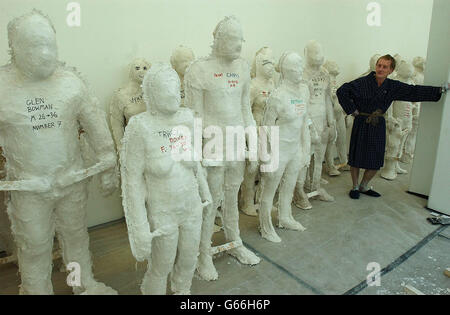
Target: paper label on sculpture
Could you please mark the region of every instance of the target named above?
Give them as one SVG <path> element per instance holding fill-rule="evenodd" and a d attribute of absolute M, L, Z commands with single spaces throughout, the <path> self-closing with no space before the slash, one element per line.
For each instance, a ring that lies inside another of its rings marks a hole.
<path fill-rule="evenodd" d="M 59 118 L 56 106 L 42 97 L 36 97 L 34 98 L 30 98 L 25 101 L 25 111 L 31 125 L 32 131 L 36 132 L 47 129 L 61 128 L 63 122 Z"/>
<path fill-rule="evenodd" d="M 295 111 L 298 116 L 302 116 L 305 112 L 306 108 L 306 105 L 304 101 L 302 100 L 296 99 L 292 99 L 291 101 L 291 105 L 294 105 Z"/>

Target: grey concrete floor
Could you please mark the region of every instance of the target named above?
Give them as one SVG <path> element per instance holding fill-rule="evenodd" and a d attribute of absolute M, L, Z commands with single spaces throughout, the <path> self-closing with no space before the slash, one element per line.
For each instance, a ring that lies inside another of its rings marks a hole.
<path fill-rule="evenodd" d="M 255 266 L 243 266 L 234 258 L 224 253 L 217 255 L 214 261 L 220 277 L 217 281 L 202 281 L 195 275 L 192 286 L 192 294 L 220 295 L 325 294 L 406 294 L 402 285 L 409 284 L 427 294 L 450 295 L 450 279 L 443 274 L 443 270 L 450 267 L 450 227 L 429 224 L 426 219 L 431 213 L 424 208 L 426 200 L 406 193 L 410 175 L 401 175 L 394 181 L 387 181 L 377 176 L 371 185 L 383 195 L 380 199 L 362 195 L 359 200 L 353 200 L 348 197 L 350 186 L 350 172 L 344 172 L 340 176 L 331 178 L 324 176 L 329 182 L 324 188 L 336 198 L 335 202 L 312 201 L 313 209 L 305 211 L 293 207 L 293 216 L 308 229 L 303 232 L 275 229 L 282 239 L 282 243 L 271 243 L 261 238 L 258 229 L 258 219 L 241 214 L 240 219 L 241 236 L 246 246 L 255 252 L 261 259 L 261 263 Z M 121 294 L 140 294 L 139 284 L 146 269 L 146 264 L 136 262 L 131 254 L 124 221 L 91 229 L 91 248 L 96 278 L 117 290 Z M 0 266 L 0 294 L 17 294 L 20 281 L 16 267 L 11 264 Z M 56 294 L 70 294 L 71 290 L 65 283 L 66 274 L 54 268 L 53 281 Z M 372 261 L 379 264 L 381 272 L 380 286 L 367 287 L 366 279 L 370 272 L 367 268 Z M 214 244 L 224 243 L 223 231 L 214 235 Z M 272 213 L 274 224 L 278 223 L 276 213 Z"/>

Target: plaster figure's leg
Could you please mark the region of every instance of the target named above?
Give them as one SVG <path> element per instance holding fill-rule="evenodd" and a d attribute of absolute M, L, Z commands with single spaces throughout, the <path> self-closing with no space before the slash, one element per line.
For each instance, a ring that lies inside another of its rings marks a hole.
<path fill-rule="evenodd" d="M 297 180 L 296 187 L 294 191 L 294 195 L 293 202 L 295 206 L 301 209 L 307 210 L 312 208 L 312 206 L 308 199 L 308 197 L 304 190 L 304 186 L 306 178 L 308 172 L 308 168 L 309 167 L 305 166 L 300 169 Z"/>
<path fill-rule="evenodd" d="M 334 156 L 332 152 L 333 152 L 333 144 L 329 143 L 328 142 L 326 149 L 325 157 L 326 163 L 326 167 L 329 175 L 331 176 L 335 176 L 340 175 L 340 173 L 334 163 Z"/>
<path fill-rule="evenodd" d="M 312 180 L 312 191 L 318 191 L 319 195 L 317 196 L 320 200 L 325 201 L 334 201 L 334 197 L 333 197 L 326 192 L 324 188 L 320 187 L 320 183 L 322 170 L 322 162 L 324 158 L 326 147 L 326 143 L 322 143 L 315 147 L 314 156 L 314 166 Z"/>
<path fill-rule="evenodd" d="M 218 279 L 218 274 L 214 266 L 211 253 L 211 240 L 214 229 L 214 223 L 217 211 L 217 209 L 221 203 L 223 196 L 224 173 L 225 169 L 224 167 L 209 167 L 207 170 L 207 179 L 213 202 L 203 209 L 203 218 L 202 223 L 199 256 L 197 270 L 201 278 L 209 281 Z"/>
<path fill-rule="evenodd" d="M 85 293 L 90 295 L 107 294 L 116 294 L 116 291 L 94 280 L 92 269 L 92 263 L 89 248 L 89 237 L 87 229 L 87 210 L 86 212 L 88 194 L 87 191 L 87 185 L 84 181 L 66 188 L 69 193 L 62 198 L 56 205 L 56 228 L 60 245 L 62 249 L 64 264 L 67 266 L 70 262 L 75 262 L 80 265 L 81 277 L 81 287 L 74 287 L 73 289 L 75 294 Z"/>
<path fill-rule="evenodd" d="M 152 241 L 152 245 L 151 262 L 141 285 L 141 291 L 143 295 L 165 295 L 167 291 L 167 277 L 173 268 L 176 256 L 179 236 L 179 232 L 178 229 L 174 229 L 173 233 L 155 238 Z M 150 219 L 151 230 L 155 230 L 165 225 L 174 224 L 174 218 L 160 210 L 154 209 L 155 210 Z M 166 211 L 171 212 L 171 211 L 166 209 Z"/>
<path fill-rule="evenodd" d="M 12 237 L 11 224 L 7 214 L 6 199 L 7 193 L 3 191 L 0 191 L 0 239 L 2 243 L 5 247 L 3 248 L 8 255 L 14 255 L 16 252 L 14 242 Z"/>
<path fill-rule="evenodd" d="M 190 215 L 189 218 L 180 218 L 182 223 L 179 229 L 179 233 L 177 255 L 176 261 L 171 276 L 171 288 L 174 293 L 179 295 L 190 294 L 190 290 L 194 273 L 196 267 L 198 256 L 198 252 L 200 241 L 202 218 L 202 208 L 199 198 L 198 202 L 193 206 L 194 214 Z"/>
<path fill-rule="evenodd" d="M 227 241 L 240 241 L 239 220 L 239 213 L 237 205 L 237 201 L 238 191 L 243 179 L 245 166 L 245 162 L 232 162 L 227 165 L 225 172 L 225 181 L 224 190 L 225 192 L 223 206 L 223 219 L 225 236 Z M 227 252 L 231 255 L 235 257 L 243 264 L 254 265 L 259 263 L 260 259 L 252 252 L 242 245 Z"/>
<path fill-rule="evenodd" d="M 51 200 L 46 200 L 37 194 L 24 192 L 11 192 L 11 199 L 8 205 L 8 212 L 11 223 L 11 227 L 16 244 L 20 272 L 22 281 L 20 290 L 20 294 L 38 295 L 53 294 L 53 289 L 51 281 L 52 265 L 52 254 L 53 242 L 55 231 L 54 216 L 53 212 L 54 204 Z"/>
<path fill-rule="evenodd" d="M 251 174 L 249 166 L 245 167 L 245 173 L 243 182 L 241 188 L 241 195 L 242 205 L 241 210 L 246 214 L 250 216 L 257 216 L 257 213 L 255 205 L 255 182 L 257 174 L 257 170 Z"/>
<path fill-rule="evenodd" d="M 269 241 L 274 242 L 281 242 L 281 238 L 277 234 L 273 226 L 271 213 L 275 194 L 278 187 L 286 165 L 279 165 L 278 169 L 273 173 L 262 173 L 261 185 L 262 185 L 261 199 L 261 203 L 259 213 L 260 230 L 261 236 Z"/>
<path fill-rule="evenodd" d="M 292 208 L 291 204 L 294 191 L 299 171 L 300 162 L 298 158 L 295 158 L 288 163 L 288 164 L 281 179 L 279 194 L 278 212 L 279 216 L 279 227 L 293 230 L 304 231 L 305 229 L 302 225 L 293 218 L 292 213 Z"/>
<path fill-rule="evenodd" d="M 346 131 L 345 120 L 344 116 L 340 116 L 342 117 L 336 121 L 337 132 L 336 147 L 340 162 L 340 164 L 347 164 L 348 160 L 347 161 L 347 157 L 346 138 Z"/>
<path fill-rule="evenodd" d="M 405 133 L 402 137 L 399 152 L 399 158 L 401 158 L 404 153 L 404 150 L 407 138 L 409 134 L 409 132 L 407 133 Z M 408 173 L 408 172 L 400 167 L 399 162 L 398 160 L 396 163 L 396 172 L 399 174 L 404 174 Z"/>

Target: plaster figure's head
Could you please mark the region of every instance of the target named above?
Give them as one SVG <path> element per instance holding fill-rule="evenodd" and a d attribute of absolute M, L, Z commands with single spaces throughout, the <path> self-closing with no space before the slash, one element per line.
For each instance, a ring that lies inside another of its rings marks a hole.
<path fill-rule="evenodd" d="M 378 60 L 381 56 L 380 54 L 374 54 L 370 59 L 369 63 L 369 67 L 370 71 L 375 71 L 376 69 L 376 64 Z"/>
<path fill-rule="evenodd" d="M 147 72 L 150 68 L 151 64 L 146 61 L 147 60 L 141 58 L 137 58 L 131 63 L 130 68 L 129 76 L 131 80 L 136 82 L 138 83 L 142 83 L 144 77 Z"/>
<path fill-rule="evenodd" d="M 305 48 L 304 53 L 308 65 L 313 66 L 321 66 L 324 62 L 324 56 L 322 48 L 320 44 L 316 41 L 312 40 L 313 41 L 309 41 Z"/>
<path fill-rule="evenodd" d="M 384 79 L 393 72 L 396 66 L 396 60 L 391 55 L 387 54 L 387 55 L 382 56 L 377 60 L 376 67 L 376 77 L 379 79 Z"/>
<path fill-rule="evenodd" d="M 399 65 L 403 59 L 402 56 L 401 57 L 398 53 L 393 56 L 393 57 L 395 60 L 396 65 Z M 394 68 L 395 70 L 395 67 Z"/>
<path fill-rule="evenodd" d="M 280 58 L 278 66 L 281 76 L 281 83 L 286 81 L 294 84 L 298 84 L 302 81 L 303 68 L 304 70 L 303 60 L 300 55 L 294 52 L 285 52 Z"/>
<path fill-rule="evenodd" d="M 273 53 L 271 49 L 267 47 L 264 47 L 256 52 L 254 60 L 252 65 L 251 72 L 251 77 L 262 77 L 266 79 L 271 79 L 274 74 L 274 63 Z"/>
<path fill-rule="evenodd" d="M 414 66 L 409 62 L 405 60 L 402 60 L 400 64 L 397 68 L 397 72 L 400 77 L 405 78 L 410 78 L 413 76 L 414 72 Z"/>
<path fill-rule="evenodd" d="M 415 57 L 412 62 L 414 67 L 418 69 L 423 72 L 425 68 L 425 59 L 423 57 L 417 56 L 419 57 Z"/>
<path fill-rule="evenodd" d="M 145 76 L 142 85 L 144 99 L 147 106 L 147 111 L 158 114 L 169 115 L 176 113 L 180 106 L 181 97 L 180 94 L 180 81 L 178 75 L 169 64 L 159 63 L 152 66 Z"/>
<path fill-rule="evenodd" d="M 226 17 L 218 23 L 213 33 L 214 38 L 213 49 L 213 55 L 219 57 L 223 58 L 229 61 L 232 61 L 239 58 L 241 53 L 242 48 L 242 44 L 244 41 L 242 28 L 240 22 L 233 16 L 229 16 L 231 17 Z"/>
<path fill-rule="evenodd" d="M 178 74 L 180 77 L 184 77 L 184 75 L 188 66 L 195 60 L 195 56 L 193 50 L 190 48 L 180 45 L 174 50 L 170 59 L 171 64 L 173 68 Z"/>
<path fill-rule="evenodd" d="M 54 27 L 48 17 L 47 17 L 37 10 L 33 10 L 32 12 L 12 20 L 8 25 L 8 38 L 11 57 L 11 62 L 17 67 L 20 72 L 30 79 L 41 80 L 47 78 L 53 74 L 58 65 L 58 55 L 56 41 L 56 33 Z"/>
<path fill-rule="evenodd" d="M 323 67 L 327 70 L 330 75 L 335 76 L 339 75 L 340 72 L 339 67 L 336 62 L 328 60 L 323 64 Z"/>

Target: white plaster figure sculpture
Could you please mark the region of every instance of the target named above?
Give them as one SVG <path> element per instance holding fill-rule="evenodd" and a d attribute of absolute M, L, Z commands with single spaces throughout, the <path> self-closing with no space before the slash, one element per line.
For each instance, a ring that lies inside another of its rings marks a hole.
<path fill-rule="evenodd" d="M 267 47 L 262 47 L 256 54 L 252 65 L 251 74 L 252 77 L 250 89 L 250 101 L 252 109 L 252 114 L 257 126 L 261 126 L 263 118 L 266 101 L 274 88 L 274 82 L 273 78 L 274 74 L 274 64 L 273 53 L 271 49 Z M 245 170 L 244 179 L 241 188 L 241 210 L 246 214 L 250 216 L 257 216 L 257 212 L 255 203 L 256 195 L 256 191 L 255 182 L 257 179 L 259 171 L 257 169 L 250 173 L 252 169 L 251 165 L 247 165 Z"/>
<path fill-rule="evenodd" d="M 403 57 L 397 53 L 393 56 L 396 62 L 396 66 L 397 65 L 395 69 L 388 77 L 388 78 L 396 80 L 397 78 L 397 73 L 398 67 L 403 59 Z"/>
<path fill-rule="evenodd" d="M 380 54 L 375 54 L 370 58 L 369 63 L 369 69 L 364 73 L 359 76 L 360 77 L 366 76 L 373 71 L 375 71 L 376 65 L 376 64 L 378 60 L 381 56 Z"/>
<path fill-rule="evenodd" d="M 347 165 L 347 148 L 346 141 L 347 137 L 346 134 L 345 113 L 339 103 L 337 98 L 336 93 L 338 87 L 337 85 L 336 78 L 340 72 L 338 65 L 332 61 L 326 61 L 323 66 L 328 72 L 330 76 L 331 92 L 331 98 L 333 106 L 334 118 L 336 122 L 336 129 L 337 133 L 335 145 L 336 149 L 339 159 L 339 164 L 343 165 Z M 337 168 L 334 164 L 334 157 L 332 153 L 333 146 L 330 142 L 327 147 L 326 154 L 326 166 L 329 176 L 335 176 L 340 174 Z"/>
<path fill-rule="evenodd" d="M 310 166 L 301 170 L 294 197 L 294 204 L 301 209 L 310 209 L 311 205 L 304 191 L 305 180 L 308 170 L 311 181 L 308 185 L 311 191 L 317 191 L 318 195 L 315 197 L 323 201 L 334 201 L 334 197 L 328 194 L 320 185 L 322 169 L 322 163 L 324 160 L 326 148 L 331 139 L 335 139 L 336 135 L 336 127 L 334 119 L 331 97 L 331 90 L 330 77 L 326 70 L 322 68 L 324 61 L 324 57 L 321 45 L 315 41 L 310 41 L 305 48 L 305 55 L 306 63 L 303 75 L 303 79 L 308 85 L 310 92 L 310 99 L 308 105 L 308 111 L 312 122 L 312 126 L 314 130 L 311 134 L 312 138 L 311 151 L 312 157 Z"/>
<path fill-rule="evenodd" d="M 381 177 L 391 180 L 395 178 L 397 173 L 400 174 L 404 174 L 408 172 L 401 168 L 398 161 L 403 153 L 406 140 L 409 133 L 412 129 L 413 115 L 413 103 L 405 101 L 394 101 L 391 107 L 388 111 L 388 115 L 391 115 L 399 124 L 402 131 L 402 137 L 399 146 L 395 151 L 397 154 L 395 164 L 395 171 L 389 167 L 385 167 L 381 173 Z M 407 84 L 414 84 L 413 78 L 414 72 L 414 66 L 409 62 L 402 60 L 398 67 L 396 79 Z M 386 155 L 386 159 L 392 159 L 392 156 Z"/>
<path fill-rule="evenodd" d="M 277 171 L 262 173 L 262 182 L 261 205 L 259 212 L 260 230 L 262 237 L 273 242 L 281 242 L 280 238 L 274 230 L 271 213 L 274 197 L 279 185 L 278 211 L 279 227 L 301 231 L 306 229 L 293 218 L 291 203 L 300 168 L 307 167 L 310 161 L 310 155 L 311 137 L 309 131 L 309 117 L 307 111 L 307 102 L 309 98 L 309 90 L 307 85 L 301 84 L 303 68 L 302 58 L 296 53 L 286 51 L 279 60 L 280 78 L 280 85 L 268 98 L 262 126 L 279 126 L 279 138 L 280 162 Z"/>
<path fill-rule="evenodd" d="M 391 180 L 395 179 L 397 175 L 397 170 L 398 157 L 400 153 L 400 149 L 402 141 L 402 139 L 406 133 L 406 130 L 402 130 L 401 125 L 398 120 L 393 117 L 388 117 L 386 120 L 386 133 L 387 135 L 386 144 L 385 161 L 380 176 L 386 179 Z"/>
<path fill-rule="evenodd" d="M 193 128 L 194 118 L 190 109 L 180 107 L 180 82 L 176 72 L 167 64 L 154 64 L 143 80 L 144 99 L 147 105 L 147 111 L 131 118 L 125 132 L 122 150 L 120 154 L 123 201 L 132 253 L 138 261 L 149 260 L 149 267 L 144 277 L 141 287 L 142 294 L 166 294 L 167 278 L 171 272 L 171 289 L 176 294 L 189 294 L 192 280 L 197 261 L 201 230 L 203 205 L 211 201 L 205 172 L 199 162 L 178 160 L 173 158 L 174 153 L 185 151 L 193 153 L 190 135 L 184 129 L 176 128 L 182 126 L 190 132 Z M 202 205 L 201 196 L 204 201 Z"/>
<path fill-rule="evenodd" d="M 110 120 L 113 137 L 116 145 L 117 152 L 120 152 L 121 144 L 125 128 L 131 117 L 146 110 L 141 87 L 143 78 L 150 67 L 150 63 L 141 58 L 137 58 L 130 64 L 129 75 L 129 82 L 125 87 L 118 89 L 114 94 L 110 106 Z"/>
<path fill-rule="evenodd" d="M 180 90 L 181 98 L 181 102 L 180 107 L 184 107 L 185 92 L 184 89 L 184 78 L 186 70 L 191 63 L 195 60 L 195 56 L 193 50 L 190 48 L 181 45 L 176 48 L 172 54 L 170 61 L 173 68 L 177 73 L 180 79 L 181 85 Z"/>
<path fill-rule="evenodd" d="M 414 156 L 415 146 L 417 134 L 419 119 L 420 108 L 421 102 L 413 102 L 412 115 L 412 129 L 408 134 L 405 142 L 404 149 L 401 156 L 401 162 L 406 163 L 410 163 Z M 424 80 L 424 76 L 425 60 L 423 57 L 415 57 L 412 62 L 415 69 L 413 77 L 414 84 L 419 85 L 423 85 Z"/>
<path fill-rule="evenodd" d="M 73 287 L 74 293 L 97 294 L 117 294 L 114 290 L 94 280 L 92 269 L 86 220 L 87 186 L 86 178 L 100 172 L 101 189 L 106 193 L 111 193 L 117 186 L 116 158 L 113 141 L 109 132 L 105 115 L 98 108 L 95 100 L 85 84 L 73 70 L 58 62 L 55 30 L 49 19 L 35 9 L 30 13 L 13 20 L 8 24 L 8 34 L 11 53 L 11 63 L 0 68 L 0 87 L 2 98 L 0 102 L 0 144 L 3 148 L 6 161 L 7 181 L 0 182 L 1 190 L 10 190 L 10 199 L 8 203 L 8 213 L 17 250 L 19 266 L 22 281 L 20 290 L 21 294 L 53 294 L 51 279 L 52 265 L 51 256 L 55 229 L 61 246 L 65 265 L 74 262 L 78 263 L 81 273 L 80 286 Z M 85 132 L 86 136 L 97 155 L 98 163 L 92 167 L 84 169 L 82 156 L 80 152 L 79 125 Z"/>
<path fill-rule="evenodd" d="M 185 80 L 186 106 L 193 109 L 196 116 L 202 119 L 204 137 L 209 138 L 205 130 L 214 128 L 226 135 L 226 127 L 235 126 L 247 127 L 255 125 L 250 106 L 250 72 L 248 64 L 240 57 L 243 40 L 243 35 L 240 23 L 235 17 L 225 17 L 216 27 L 213 33 L 214 39 L 211 56 L 197 60 L 187 70 Z M 206 280 L 218 279 L 218 275 L 213 263 L 211 251 L 211 238 L 213 233 L 214 221 L 218 207 L 221 207 L 225 237 L 228 242 L 240 242 L 239 221 L 239 214 L 237 204 L 238 192 L 243 179 L 246 161 L 226 161 L 227 150 L 224 138 L 223 143 L 225 149 L 217 148 L 220 157 L 216 159 L 203 159 L 202 164 L 207 167 L 208 182 L 214 202 L 204 210 L 199 260 L 197 269 L 201 277 Z M 227 253 L 234 256 L 243 264 L 254 265 L 259 263 L 261 259 L 242 245 L 228 251 Z M 229 153 L 233 154 L 233 147 Z M 204 149 L 208 146 L 206 142 Z"/>

